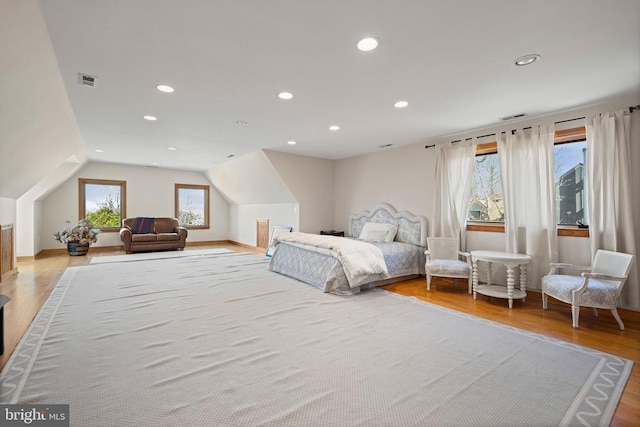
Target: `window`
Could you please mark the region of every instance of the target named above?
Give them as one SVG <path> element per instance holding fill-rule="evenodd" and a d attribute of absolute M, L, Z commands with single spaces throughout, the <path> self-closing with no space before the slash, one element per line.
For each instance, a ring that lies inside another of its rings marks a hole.
<path fill-rule="evenodd" d="M 586 175 L 586 144 L 585 131 L 584 127 L 559 131 L 555 135 L 554 160 L 555 168 L 556 218 L 558 226 L 575 226 L 579 224 L 588 225 L 585 181 Z M 504 207 L 501 183 L 500 166 L 497 151 L 497 143 L 493 142 L 485 144 L 478 144 L 467 221 L 486 224 L 504 222 Z M 471 230 L 490 230 L 478 224 L 467 227 Z M 494 228 L 490 231 L 504 231 L 503 228 Z M 567 235 L 582 235 L 574 232 Z M 588 235 L 585 229 L 584 236 Z"/>
<path fill-rule="evenodd" d="M 126 217 L 126 208 L 125 204 L 126 194 L 126 181 L 103 180 L 85 179 L 79 178 L 79 218 L 90 220 L 96 228 L 100 228 L 103 231 L 119 231 L 122 223 L 122 219 Z"/>
<path fill-rule="evenodd" d="M 587 224 L 586 217 L 586 206 L 584 199 L 586 193 L 585 184 L 586 141 L 577 141 L 568 143 L 556 144 L 554 148 L 555 168 L 556 220 L 558 225 L 568 225 Z"/>
<path fill-rule="evenodd" d="M 500 166 L 497 152 L 493 152 L 477 155 L 474 170 L 469 208 L 467 218 L 470 221 L 483 222 L 504 222 L 504 203 L 501 183 Z"/>
<path fill-rule="evenodd" d="M 181 225 L 190 229 L 205 229 L 209 228 L 209 185 L 203 185 L 175 184 L 175 215 Z"/>

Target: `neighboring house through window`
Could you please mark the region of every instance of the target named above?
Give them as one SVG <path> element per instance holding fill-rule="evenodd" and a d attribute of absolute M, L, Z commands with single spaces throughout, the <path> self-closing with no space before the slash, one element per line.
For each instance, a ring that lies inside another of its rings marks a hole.
<path fill-rule="evenodd" d="M 554 151 L 554 170 L 556 202 L 556 220 L 558 225 L 573 226 L 580 224 L 588 225 L 586 194 L 586 143 L 584 133 L 584 128 L 578 128 L 556 132 Z M 504 203 L 502 189 L 499 160 L 497 150 L 497 143 L 478 144 L 470 201 L 467 216 L 468 221 L 478 223 L 504 223 Z"/>
<path fill-rule="evenodd" d="M 119 231 L 122 224 L 122 220 L 126 215 L 126 208 L 125 204 L 126 196 L 126 181 L 89 179 L 79 178 L 79 218 L 90 220 L 95 226 L 103 231 Z"/>
<path fill-rule="evenodd" d="M 210 227 L 209 220 L 209 185 L 175 184 L 175 215 L 181 225 L 189 229 L 207 229 Z"/>

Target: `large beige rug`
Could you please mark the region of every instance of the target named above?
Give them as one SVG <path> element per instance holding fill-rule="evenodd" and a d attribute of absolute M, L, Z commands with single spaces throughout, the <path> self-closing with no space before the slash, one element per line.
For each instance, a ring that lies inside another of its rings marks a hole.
<path fill-rule="evenodd" d="M 268 258 L 254 254 L 223 254 L 211 257 L 194 257 L 69 267 L 0 375 L 0 403 L 70 403 L 71 426 L 510 426 L 608 425 L 633 364 L 628 360 L 382 291 L 365 291 L 351 298 L 331 295 L 293 279 L 267 271 Z"/>

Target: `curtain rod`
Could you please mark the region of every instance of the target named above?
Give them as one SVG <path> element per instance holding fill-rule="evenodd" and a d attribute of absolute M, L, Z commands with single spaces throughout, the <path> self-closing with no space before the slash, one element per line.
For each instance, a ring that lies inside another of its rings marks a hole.
<path fill-rule="evenodd" d="M 576 118 L 559 121 L 554 122 L 554 124 L 559 124 L 579 120 L 585 119 L 584 115 L 583 117 L 578 117 Z M 640 110 L 640 104 L 635 106 L 629 106 L 629 112 L 631 113 L 635 110 Z M 495 136 L 497 133 L 492 133 L 490 134 L 483 135 L 475 137 L 478 139 L 491 136 Z M 425 149 L 431 148 L 436 146 L 436 144 L 431 145 L 425 145 Z M 463 141 L 461 140 L 456 140 L 450 142 L 452 143 L 457 143 Z M 516 132 L 516 128 L 510 131 L 512 134 Z M 531 129 L 531 127 L 526 127 L 522 129 L 525 130 Z M 466 138 L 465 141 L 473 139 L 474 138 Z M 501 134 L 505 134 L 507 132 L 501 132 Z"/>

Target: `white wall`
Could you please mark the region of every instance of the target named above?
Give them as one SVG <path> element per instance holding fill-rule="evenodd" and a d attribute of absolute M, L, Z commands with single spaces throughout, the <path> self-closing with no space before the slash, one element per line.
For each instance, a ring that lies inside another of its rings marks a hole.
<path fill-rule="evenodd" d="M 44 249 L 58 248 L 62 245 L 53 238 L 53 233 L 63 228 L 67 221 L 76 222 L 78 218 L 78 178 L 121 180 L 126 181 L 126 216 L 175 217 L 174 187 L 176 183 L 186 184 L 211 185 L 203 173 L 146 167 L 90 162 L 83 167 L 70 178 L 46 196 L 42 201 L 42 215 L 36 215 L 40 223 L 39 248 Z M 210 230 L 190 230 L 187 242 L 225 240 L 229 233 L 229 205 L 215 188 L 210 189 Z M 122 244 L 117 233 L 103 233 L 98 236 L 98 241 L 94 246 L 118 246 Z"/>
<path fill-rule="evenodd" d="M 400 211 L 408 211 L 415 215 L 425 215 L 428 219 L 432 217 L 432 202 L 434 195 L 435 161 L 434 150 L 425 150 L 423 144 L 416 144 L 393 149 L 382 149 L 378 152 L 336 161 L 334 187 L 335 200 L 334 221 L 336 229 L 348 231 L 348 220 L 350 214 L 370 209 L 379 202 L 387 202 Z"/>
<path fill-rule="evenodd" d="M 266 150 L 264 152 L 289 189 L 293 194 L 299 205 L 299 231 L 313 233 L 317 233 L 321 230 L 334 229 L 334 183 L 335 161 Z"/>

